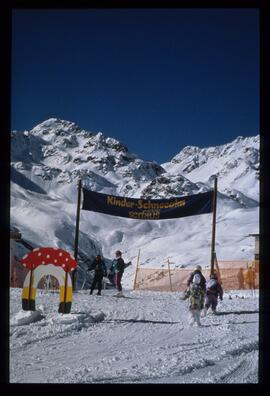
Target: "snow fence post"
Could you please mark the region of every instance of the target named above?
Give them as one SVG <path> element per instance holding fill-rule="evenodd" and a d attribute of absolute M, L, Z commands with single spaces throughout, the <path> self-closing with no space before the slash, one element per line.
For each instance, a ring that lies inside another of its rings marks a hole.
<path fill-rule="evenodd" d="M 168 265 L 169 276 L 170 284 L 170 291 L 172 291 L 172 286 L 171 277 L 170 266 L 170 262 L 169 257 L 167 261 Z"/>
<path fill-rule="evenodd" d="M 139 263 L 140 253 L 140 248 L 139 250 L 137 260 L 137 262 L 135 274 L 133 288 L 134 291 L 136 287 L 136 285 L 137 275 Z"/>

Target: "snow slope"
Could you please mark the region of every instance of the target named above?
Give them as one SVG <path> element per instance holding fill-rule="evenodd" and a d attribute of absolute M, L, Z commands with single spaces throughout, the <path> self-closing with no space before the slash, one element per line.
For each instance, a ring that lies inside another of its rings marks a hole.
<path fill-rule="evenodd" d="M 243 193 L 246 197 L 258 202 L 259 198 L 258 182 L 259 176 L 259 135 L 252 137 L 238 137 L 230 143 L 215 147 L 201 148 L 194 146 L 187 146 L 169 162 L 162 164 L 162 166 L 167 172 L 175 174 L 182 174 L 194 183 L 199 182 L 205 183 L 212 187 L 213 175 L 217 175 L 218 179 L 219 191 L 225 192 L 229 195 L 231 193 L 237 195 L 240 191 L 240 198 Z"/>
<path fill-rule="evenodd" d="M 37 300 L 38 310 L 33 314 L 21 310 L 21 289 L 11 289 L 10 313 L 11 317 L 10 338 L 10 383 L 208 383 L 258 383 L 258 296 L 252 296 L 249 291 L 225 293 L 223 301 L 218 305 L 219 315 L 213 316 L 210 312 L 202 321 L 202 327 L 190 327 L 187 323 L 187 302 L 179 299 L 180 294 L 167 292 L 126 291 L 127 298 L 116 298 L 111 295 L 115 292 L 108 290 L 103 291 L 103 296 L 89 295 L 87 291 L 80 291 L 74 294 L 71 314 L 63 315 L 57 313 L 59 295 L 54 292 L 38 291 Z"/>
<path fill-rule="evenodd" d="M 259 219 L 259 136 L 248 138 L 239 137 L 232 142 L 221 146 L 205 148 L 187 146 L 169 162 L 160 165 L 155 162 L 145 161 L 132 153 L 118 141 L 99 132 L 95 133 L 82 129 L 72 122 L 51 118 L 38 125 L 30 131 L 12 132 L 11 151 L 11 225 L 21 231 L 24 239 L 33 246 L 56 246 L 74 252 L 74 247 L 77 195 L 77 182 L 80 177 L 84 186 L 94 191 L 123 196 L 153 198 L 180 196 L 199 193 L 213 188 L 213 175 L 218 175 L 218 190 L 216 244 L 217 257 L 222 260 L 243 259 L 252 259 L 254 254 L 254 239 L 246 236 L 251 233 L 258 233 Z M 79 247 L 79 253 L 91 259 L 98 253 L 103 253 L 108 264 L 117 249 L 123 250 L 125 261 L 132 261 L 132 265 L 126 270 L 124 281 L 125 288 L 132 285 L 138 250 L 141 249 L 141 265 L 160 268 L 169 257 L 176 267 L 182 266 L 189 267 L 199 263 L 204 267 L 210 264 L 212 214 L 177 219 L 154 221 L 126 219 L 87 211 L 81 211 Z M 79 272 L 78 283 L 80 287 L 84 279 L 86 264 L 79 259 Z"/>

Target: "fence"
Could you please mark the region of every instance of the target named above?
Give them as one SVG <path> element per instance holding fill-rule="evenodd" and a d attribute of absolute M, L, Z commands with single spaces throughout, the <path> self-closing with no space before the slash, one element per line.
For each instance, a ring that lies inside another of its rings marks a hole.
<path fill-rule="evenodd" d="M 184 291 L 187 286 L 187 280 L 193 269 L 170 269 L 144 268 L 138 266 L 135 276 L 134 289 L 158 291 Z M 237 260 L 239 261 L 218 261 L 218 276 L 221 280 L 222 286 L 225 291 L 249 288 L 259 288 L 259 262 L 257 261 Z M 210 273 L 210 269 L 203 269 L 202 272 L 206 279 L 209 279 Z"/>

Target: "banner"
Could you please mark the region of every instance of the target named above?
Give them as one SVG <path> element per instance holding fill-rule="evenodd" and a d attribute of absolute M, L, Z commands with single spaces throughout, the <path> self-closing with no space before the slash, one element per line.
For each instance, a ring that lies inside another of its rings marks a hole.
<path fill-rule="evenodd" d="M 95 192 L 82 188 L 83 192 L 83 202 L 82 209 L 111 215 L 133 219 L 150 220 L 170 219 L 184 217 L 209 213 L 213 211 L 213 191 L 187 196 L 165 199 L 136 199 L 132 198 L 109 195 Z"/>

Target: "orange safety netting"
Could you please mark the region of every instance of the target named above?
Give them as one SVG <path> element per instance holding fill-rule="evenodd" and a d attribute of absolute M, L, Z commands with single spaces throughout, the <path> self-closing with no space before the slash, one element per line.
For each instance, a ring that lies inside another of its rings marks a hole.
<path fill-rule="evenodd" d="M 134 289 L 161 291 L 184 291 L 187 286 L 187 280 L 193 269 L 170 269 L 144 268 L 139 266 L 135 278 Z M 215 268 L 224 290 L 251 289 L 259 288 L 259 262 L 251 261 L 237 260 L 239 261 L 218 261 L 218 270 Z M 210 269 L 203 269 L 202 272 L 207 281 L 210 275 Z"/>

